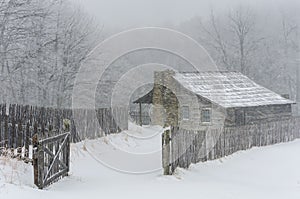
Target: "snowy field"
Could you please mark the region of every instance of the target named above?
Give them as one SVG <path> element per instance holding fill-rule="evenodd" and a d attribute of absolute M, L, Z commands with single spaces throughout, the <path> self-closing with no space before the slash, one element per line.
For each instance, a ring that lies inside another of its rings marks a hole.
<path fill-rule="evenodd" d="M 71 175 L 43 190 L 38 190 L 33 184 L 32 166 L 4 158 L 0 158 L 0 199 L 30 199 L 41 198 L 45 199 L 64 198 L 80 199 L 87 198 L 144 198 L 179 198 L 230 199 L 279 199 L 283 198 L 290 199 L 300 199 L 300 140 L 289 143 L 281 144 L 239 152 L 231 156 L 214 161 L 192 165 L 189 170 L 178 169 L 175 176 L 162 176 L 162 169 L 145 174 L 128 174 L 114 170 L 100 163 L 102 160 L 111 165 L 118 165 L 116 169 L 125 171 L 130 170 L 140 172 L 149 168 L 155 168 L 161 166 L 161 155 L 160 148 L 161 144 L 160 133 L 154 133 L 163 130 L 158 127 L 151 127 L 141 128 L 130 124 L 130 130 L 117 135 L 113 135 L 94 141 L 88 141 L 72 145 Z M 139 153 L 141 157 L 150 152 L 153 154 L 137 160 L 119 151 L 126 151 L 130 153 Z"/>

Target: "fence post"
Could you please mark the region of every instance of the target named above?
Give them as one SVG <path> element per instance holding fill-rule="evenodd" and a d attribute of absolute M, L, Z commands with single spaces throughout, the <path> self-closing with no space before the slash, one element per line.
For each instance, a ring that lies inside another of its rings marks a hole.
<path fill-rule="evenodd" d="M 68 176 L 70 163 L 70 144 L 71 138 L 70 136 L 72 135 L 69 135 L 67 139 L 68 139 L 67 142 L 65 149 L 65 154 L 64 152 L 66 165 L 68 169 L 66 175 L 64 176 Z M 65 119 L 63 120 L 64 128 L 64 132 L 70 132 L 71 122 L 69 119 Z"/>
<path fill-rule="evenodd" d="M 4 122 L 4 141 L 5 139 L 4 143 L 4 147 L 7 148 L 8 148 L 9 143 L 8 138 L 9 140 L 8 124 L 8 117 L 9 116 L 5 115 Z"/>
<path fill-rule="evenodd" d="M 68 119 L 63 119 L 63 130 L 66 132 L 70 132 L 71 121 Z"/>
<path fill-rule="evenodd" d="M 44 153 L 39 143 L 38 134 L 35 134 L 32 139 L 33 145 L 33 158 L 34 176 L 34 184 L 38 186 L 39 189 L 43 189 L 44 188 L 43 184 L 44 172 Z"/>
<path fill-rule="evenodd" d="M 37 155 L 38 141 L 38 135 L 36 134 L 32 137 L 33 149 L 33 159 L 34 175 L 34 184 L 38 186 L 39 182 L 38 175 L 38 159 Z"/>
<path fill-rule="evenodd" d="M 165 130 L 163 134 L 162 135 L 162 160 L 164 171 L 164 175 L 171 175 L 172 173 L 170 167 L 170 159 L 171 147 L 170 143 L 171 139 L 171 135 L 170 130 Z"/>
<path fill-rule="evenodd" d="M 23 135 L 23 130 L 22 126 L 21 119 L 19 119 L 18 124 L 17 133 L 18 131 L 17 136 L 18 136 L 16 148 L 17 148 L 17 156 L 20 160 L 22 157 L 22 151 L 23 143 L 22 143 L 24 138 Z"/>

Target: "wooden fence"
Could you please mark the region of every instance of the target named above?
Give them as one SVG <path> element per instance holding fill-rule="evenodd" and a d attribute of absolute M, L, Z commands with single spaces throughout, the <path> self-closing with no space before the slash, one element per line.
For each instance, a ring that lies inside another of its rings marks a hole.
<path fill-rule="evenodd" d="M 101 137 L 108 134 L 117 133 L 128 128 L 128 113 L 126 108 L 103 108 L 95 110 L 75 109 L 77 110 L 65 109 L 43 108 L 31 106 L 24 106 L 12 104 L 10 105 L 0 104 L 0 148 L 12 148 L 21 150 L 22 147 L 26 147 L 26 152 L 31 144 L 31 139 L 34 134 L 38 134 L 43 137 L 51 130 L 61 131 L 63 127 L 63 121 L 67 119 L 70 121 L 71 141 L 74 142 L 78 142 L 86 138 L 91 139 Z"/>
<path fill-rule="evenodd" d="M 76 110 L 66 109 L 60 109 L 48 108 L 29 106 L 25 106 L 13 104 L 10 105 L 0 104 L 0 154 L 14 158 L 19 158 L 27 163 L 32 162 L 34 167 L 34 174 L 35 184 L 41 189 L 68 174 L 69 169 L 70 149 L 70 142 L 78 142 L 84 139 L 93 139 L 101 137 L 108 134 L 117 133 L 128 128 L 128 113 L 126 108 L 101 108 L 96 110 L 74 109 Z"/>
<path fill-rule="evenodd" d="M 212 160 L 227 156 L 241 150 L 246 150 L 255 147 L 265 146 L 283 142 L 288 142 L 300 138 L 300 118 L 292 118 L 287 120 L 268 122 L 258 124 L 248 125 L 237 127 L 226 127 L 222 129 L 211 129 L 206 131 L 188 130 L 180 129 L 177 127 L 172 127 L 170 131 L 165 131 L 162 137 L 163 152 L 163 160 L 164 174 L 168 175 L 173 173 L 177 167 L 188 168 L 191 163 L 203 162 L 205 161 Z"/>

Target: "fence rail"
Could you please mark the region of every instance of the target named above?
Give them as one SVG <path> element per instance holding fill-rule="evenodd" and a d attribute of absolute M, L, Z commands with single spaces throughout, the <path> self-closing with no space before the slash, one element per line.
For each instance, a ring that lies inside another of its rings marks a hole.
<path fill-rule="evenodd" d="M 164 174 L 168 175 L 173 173 L 177 167 L 188 168 L 191 163 L 203 162 L 216 159 L 230 155 L 238 151 L 245 150 L 255 147 L 265 146 L 283 142 L 288 142 L 300 138 L 300 118 L 290 118 L 290 119 L 279 121 L 268 122 L 237 127 L 226 127 L 222 129 L 211 129 L 206 131 L 188 130 L 180 129 L 177 127 L 172 127 L 170 132 L 166 131 L 163 135 L 163 160 Z"/>

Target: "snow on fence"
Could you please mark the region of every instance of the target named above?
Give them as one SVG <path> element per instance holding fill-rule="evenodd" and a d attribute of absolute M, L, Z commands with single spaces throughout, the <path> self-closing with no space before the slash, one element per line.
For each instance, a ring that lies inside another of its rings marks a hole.
<path fill-rule="evenodd" d="M 235 127 L 226 127 L 222 129 L 211 129 L 206 131 L 190 130 L 179 129 L 178 127 L 172 127 L 171 130 L 166 130 L 162 136 L 163 158 L 164 175 L 169 175 L 173 173 L 177 167 L 188 168 L 192 162 L 193 163 L 203 162 L 216 159 L 230 155 L 238 151 L 245 150 L 255 147 L 265 146 L 283 142 L 288 142 L 300 138 L 300 118 L 296 117 L 285 120 L 268 122 Z"/>

